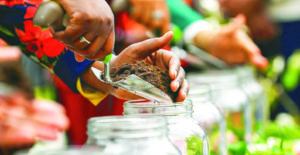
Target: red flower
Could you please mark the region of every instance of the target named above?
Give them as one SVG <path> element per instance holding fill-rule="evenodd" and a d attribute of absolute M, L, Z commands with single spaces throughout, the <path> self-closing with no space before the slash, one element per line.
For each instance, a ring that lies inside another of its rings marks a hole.
<path fill-rule="evenodd" d="M 26 3 L 24 2 L 29 3 L 34 5 L 38 5 L 44 0 L 0 0 L 0 5 L 5 5 L 11 7 L 15 5 L 23 5 Z"/>
<path fill-rule="evenodd" d="M 26 48 L 28 51 L 32 52 L 36 52 L 36 55 L 40 60 L 44 54 L 49 57 L 55 57 L 61 54 L 65 47 L 65 45 L 53 38 L 51 33 L 49 29 L 43 30 L 39 27 L 35 27 L 32 20 L 27 20 L 25 21 L 24 22 L 24 29 L 25 31 L 15 28 L 16 33 L 19 37 L 20 41 L 28 44 Z M 34 16 L 36 9 L 36 7 L 28 7 L 26 13 L 24 17 L 26 19 L 32 18 Z"/>
<path fill-rule="evenodd" d="M 24 0 L 0 0 L 0 5 L 5 5 L 11 7 L 15 5 L 20 5 L 25 4 Z"/>

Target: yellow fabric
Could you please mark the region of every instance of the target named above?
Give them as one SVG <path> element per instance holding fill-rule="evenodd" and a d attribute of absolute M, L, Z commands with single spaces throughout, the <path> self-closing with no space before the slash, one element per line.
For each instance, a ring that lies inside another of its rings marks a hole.
<path fill-rule="evenodd" d="M 96 106 L 97 105 L 109 94 L 105 93 L 105 94 L 99 91 L 98 91 L 95 89 L 88 87 L 83 87 L 81 83 L 80 78 L 78 78 L 77 83 L 77 88 L 80 93 L 81 94 L 86 98 L 93 104 Z"/>

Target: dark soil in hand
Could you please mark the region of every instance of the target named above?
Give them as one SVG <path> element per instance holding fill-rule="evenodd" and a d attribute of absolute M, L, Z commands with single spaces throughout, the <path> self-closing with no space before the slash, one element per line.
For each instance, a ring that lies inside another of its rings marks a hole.
<path fill-rule="evenodd" d="M 142 61 L 138 61 L 138 62 L 131 64 L 124 64 L 121 66 L 117 68 L 112 68 L 111 67 L 110 74 L 112 81 L 118 81 L 126 79 L 126 77 L 131 76 L 129 75 L 134 74 L 146 81 L 147 81 L 164 92 L 168 95 L 169 95 L 171 99 L 175 102 L 178 95 L 178 92 L 173 92 L 170 87 L 171 81 L 171 79 L 167 70 L 162 69 L 156 66 L 151 65 Z"/>

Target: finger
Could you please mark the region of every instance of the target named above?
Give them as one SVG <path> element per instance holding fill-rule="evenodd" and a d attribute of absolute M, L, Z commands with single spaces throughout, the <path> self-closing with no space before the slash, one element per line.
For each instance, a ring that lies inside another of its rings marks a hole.
<path fill-rule="evenodd" d="M 177 102 L 183 102 L 185 100 L 189 90 L 188 82 L 185 80 L 184 80 L 179 91 L 177 99 Z"/>
<path fill-rule="evenodd" d="M 102 48 L 104 51 L 109 51 L 107 52 L 111 53 L 111 51 L 113 51 L 115 40 L 115 35 L 114 31 L 112 31 L 109 36 L 105 43 L 104 44 Z"/>
<path fill-rule="evenodd" d="M 244 50 L 247 55 L 248 62 L 252 63 L 254 65 L 260 69 L 264 69 L 268 66 L 268 62 L 266 58 L 265 58 L 261 55 L 261 51 L 260 50 L 255 44 L 244 32 L 240 31 L 238 34 L 239 39 L 242 45 L 242 50 Z"/>
<path fill-rule="evenodd" d="M 36 135 L 36 137 L 48 140 L 55 140 L 57 138 L 58 134 L 58 130 L 55 128 L 50 126 L 46 126 L 41 124 L 34 124 L 36 125 L 32 125 L 30 126 L 34 127 Z"/>
<path fill-rule="evenodd" d="M 76 54 L 74 54 L 75 58 L 77 62 L 83 62 L 85 58 L 83 56 Z"/>
<path fill-rule="evenodd" d="M 0 62 L 13 61 L 18 60 L 21 56 L 21 52 L 19 48 L 15 47 L 2 47 L 4 48 L 0 48 Z"/>
<path fill-rule="evenodd" d="M 181 66 L 180 60 L 179 59 L 175 54 L 171 54 L 171 58 L 169 60 L 169 65 L 168 63 L 169 69 L 169 73 L 170 77 L 172 80 L 176 79 L 177 75 L 178 76 Z M 170 53 L 172 52 L 167 52 Z"/>
<path fill-rule="evenodd" d="M 183 69 L 181 67 L 177 76 L 174 80 L 172 80 L 171 85 L 171 89 L 174 93 L 175 92 L 179 89 L 183 82 L 185 77 L 185 73 Z"/>
<path fill-rule="evenodd" d="M 268 61 L 265 57 L 257 55 L 257 56 L 251 58 L 251 63 L 253 64 L 258 68 L 262 70 L 265 70 L 268 66 Z"/>
<path fill-rule="evenodd" d="M 0 146 L 7 147 L 7 148 L 31 144 L 35 142 L 35 134 L 31 127 L 26 126 L 25 127 L 23 123 L 19 123 L 19 126 L 16 128 L 8 128 L 10 129 L 5 131 L 1 130 L 0 129 L 1 134 L 0 135 Z"/>
<path fill-rule="evenodd" d="M 102 50 L 102 48 L 104 44 L 107 40 L 109 36 L 107 35 L 112 34 L 110 33 L 112 32 L 108 33 L 104 35 L 98 36 L 90 45 L 87 50 L 80 51 L 76 51 L 76 52 L 85 57 L 91 60 L 95 60 L 96 58 L 103 57 L 108 54 L 112 52 L 110 51 L 106 51 Z"/>
<path fill-rule="evenodd" d="M 109 37 L 103 46 L 104 47 L 100 49 L 102 50 L 100 51 L 94 56 L 93 57 L 89 57 L 89 59 L 96 60 L 104 60 L 105 57 L 113 51 L 115 39 L 114 30 L 109 36 Z"/>
<path fill-rule="evenodd" d="M 77 50 L 83 50 L 91 44 L 97 36 L 96 35 L 95 31 L 91 31 L 91 32 L 85 34 L 79 37 L 80 38 L 71 43 L 68 43 L 68 45 L 69 45 L 76 49 Z"/>
<path fill-rule="evenodd" d="M 57 129 L 58 130 L 63 130 L 67 129 L 69 125 L 69 121 L 65 114 L 65 111 L 63 107 L 58 104 L 54 102 L 43 100 L 35 100 L 34 103 L 34 112 L 31 117 L 31 121 L 32 120 L 38 123 L 53 127 Z"/>
<path fill-rule="evenodd" d="M 82 25 L 69 25 L 64 31 L 60 31 L 53 33 L 53 37 L 58 40 L 64 43 L 71 43 L 76 40 L 80 39 L 80 38 L 86 31 L 86 27 Z"/>
<path fill-rule="evenodd" d="M 151 53 L 155 52 L 160 49 L 169 44 L 172 39 L 173 35 L 173 32 L 170 31 L 159 38 L 155 38 L 146 40 L 139 43 L 134 44 L 125 49 L 124 51 L 131 51 L 129 52 L 125 52 L 126 56 L 127 54 L 129 58 L 136 60 L 143 59 L 150 55 Z"/>
<path fill-rule="evenodd" d="M 235 31 L 242 29 L 240 28 L 246 24 L 246 19 L 244 15 L 240 14 L 235 17 L 233 22 L 228 25 L 227 26 L 227 31 L 225 31 L 229 34 L 235 34 L 232 32 L 237 32 Z"/>

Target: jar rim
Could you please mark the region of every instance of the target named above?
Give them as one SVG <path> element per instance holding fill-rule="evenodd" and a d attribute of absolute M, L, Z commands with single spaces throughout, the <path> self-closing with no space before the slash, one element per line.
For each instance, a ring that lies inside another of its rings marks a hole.
<path fill-rule="evenodd" d="M 165 102 L 159 102 L 148 100 L 140 100 L 126 101 L 124 104 L 124 114 L 136 115 L 155 116 L 172 116 L 183 115 L 183 114 L 187 115 L 191 115 L 193 111 L 192 102 L 190 99 L 186 99 L 185 101 L 172 104 Z M 150 108 L 155 110 L 149 113 L 131 113 L 129 109 L 139 109 L 146 108 Z M 165 109 L 168 108 L 170 109 Z"/>

